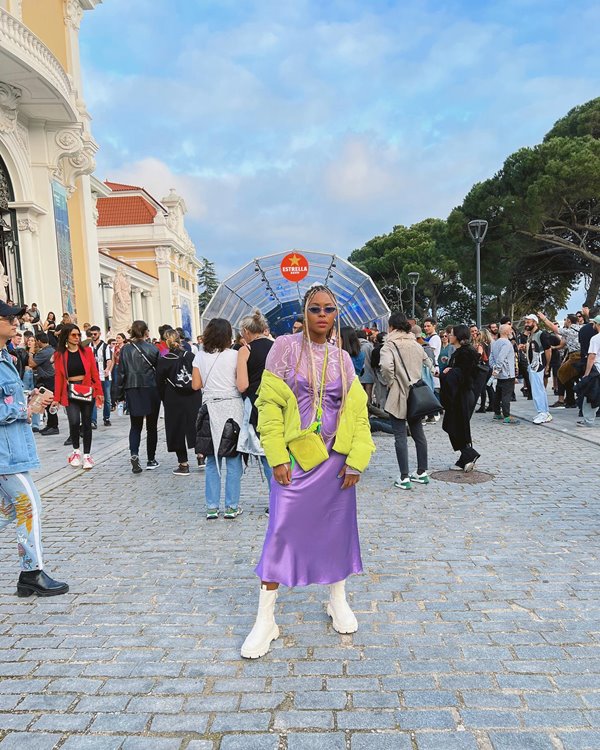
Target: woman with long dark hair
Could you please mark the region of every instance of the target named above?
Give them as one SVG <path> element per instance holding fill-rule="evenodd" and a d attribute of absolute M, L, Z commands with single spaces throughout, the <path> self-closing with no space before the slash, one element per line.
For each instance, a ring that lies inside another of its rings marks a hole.
<path fill-rule="evenodd" d="M 121 350 L 116 387 L 118 400 L 126 400 L 130 418 L 129 446 L 132 471 L 135 475 L 143 472 L 139 456 L 139 451 L 144 420 L 146 424 L 146 443 L 147 457 L 146 470 L 158 469 L 159 464 L 156 459 L 156 450 L 158 438 L 157 427 L 161 401 L 156 381 L 156 367 L 159 356 L 158 350 L 146 340 L 149 326 L 143 321 L 137 320 L 132 323 L 130 331 L 130 342 L 124 345 Z"/>
<path fill-rule="evenodd" d="M 365 357 L 365 352 L 361 349 L 361 345 L 356 330 L 349 326 L 342 326 L 339 331 L 341 342 L 341 348 L 349 354 L 353 364 L 356 374 L 360 377 L 364 369 Z"/>
<path fill-rule="evenodd" d="M 174 329 L 165 333 L 164 340 L 168 348 L 168 352 L 157 360 L 157 382 L 164 409 L 165 431 L 168 451 L 176 453 L 178 465 L 172 473 L 177 476 L 190 476 L 188 456 L 188 447 L 194 448 L 196 437 L 196 418 L 202 402 L 201 394 L 192 388 L 192 372 L 194 355 L 183 348 L 179 334 Z"/>
<path fill-rule="evenodd" d="M 113 409 L 117 408 L 117 398 L 116 383 L 121 351 L 123 347 L 127 342 L 127 336 L 123 333 L 117 333 L 115 337 L 115 343 L 111 346 L 113 367 L 111 373 L 111 402 L 113 406 Z"/>
<path fill-rule="evenodd" d="M 490 412 L 494 412 L 495 393 L 492 385 L 488 385 L 489 378 L 491 377 L 492 371 L 489 365 L 489 359 L 491 351 L 492 337 L 488 328 L 483 328 L 479 333 L 476 340 L 472 342 L 480 357 L 480 362 L 488 366 L 488 379 L 484 381 L 480 395 L 480 408 L 476 411 L 479 413 Z M 486 409 L 486 396 L 488 404 Z"/>
<path fill-rule="evenodd" d="M 56 317 L 54 312 L 50 311 L 47 315 L 46 319 L 42 325 L 42 329 L 48 336 L 50 345 L 56 348 L 57 344 L 56 329 Z"/>
<path fill-rule="evenodd" d="M 224 519 L 234 519 L 243 511 L 239 506 L 242 470 L 242 456 L 237 450 L 239 430 L 243 422 L 243 401 L 236 384 L 238 353 L 232 347 L 232 329 L 228 320 L 221 318 L 213 318 L 204 331 L 203 348 L 193 359 L 192 384 L 194 390 L 202 389 L 203 406 L 198 416 L 196 446 L 196 453 L 206 457 L 205 499 L 207 520 L 217 519 L 219 514 L 221 487 L 221 470 L 224 457 L 226 469 Z"/>
<path fill-rule="evenodd" d="M 448 434 L 453 449 L 460 452 L 459 459 L 449 469 L 468 472 L 472 471 L 480 455 L 473 447 L 470 426 L 470 422 L 481 387 L 486 377 L 485 368 L 478 368 L 480 356 L 472 344 L 469 328 L 465 325 L 453 326 L 448 343 L 456 347 L 448 365 L 440 374 L 441 391 L 440 395 L 444 413 L 442 428 Z"/>
<path fill-rule="evenodd" d="M 91 347 L 84 347 L 81 342 L 81 332 L 76 324 L 66 324 L 61 328 L 54 357 L 55 381 L 53 408 L 57 408 L 59 403 L 65 407 L 69 424 L 71 442 L 73 449 L 67 460 L 73 468 L 81 466 L 85 470 L 93 469 L 94 462 L 91 456 L 92 432 L 92 413 L 94 401 L 100 408 L 103 404 L 103 392 L 95 357 Z M 83 438 L 83 458 L 80 449 L 80 431 Z"/>
<path fill-rule="evenodd" d="M 337 302 L 332 292 L 325 286 L 313 286 L 305 296 L 303 306 L 305 324 L 302 333 L 278 337 L 268 354 L 257 401 L 259 434 L 267 459 L 274 471 L 271 485 L 269 523 L 262 553 L 256 572 L 261 581 L 257 619 L 241 650 L 241 656 L 248 658 L 259 658 L 268 652 L 271 642 L 280 635 L 274 617 L 274 608 L 279 585 L 304 586 L 314 583 L 330 585 L 330 594 L 327 612 L 337 633 L 354 633 L 359 625 L 345 597 L 346 578 L 362 571 L 356 511 L 356 485 L 374 450 L 367 412 L 367 396 L 357 377 L 349 355 L 341 348 Z M 334 329 L 338 329 L 337 345 L 330 343 Z"/>

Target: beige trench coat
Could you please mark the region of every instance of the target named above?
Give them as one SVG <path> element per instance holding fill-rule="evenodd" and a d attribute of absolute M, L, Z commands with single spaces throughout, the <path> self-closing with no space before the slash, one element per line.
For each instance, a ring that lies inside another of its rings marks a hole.
<path fill-rule="evenodd" d="M 390 332 L 381 350 L 380 363 L 380 369 L 383 380 L 389 385 L 389 393 L 385 406 L 386 411 L 399 419 L 406 419 L 409 382 L 404 368 L 400 359 L 400 355 L 410 378 L 410 383 L 414 383 L 421 378 L 423 364 L 432 369 L 432 363 L 422 346 L 417 342 L 412 334 L 394 330 Z"/>

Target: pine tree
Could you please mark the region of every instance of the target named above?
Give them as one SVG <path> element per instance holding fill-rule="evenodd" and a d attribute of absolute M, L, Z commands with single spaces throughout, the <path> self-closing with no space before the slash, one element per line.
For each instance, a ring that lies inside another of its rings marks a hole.
<path fill-rule="evenodd" d="M 198 270 L 197 274 L 199 290 L 198 302 L 201 315 L 206 308 L 219 285 L 214 263 L 206 258 L 201 258 L 202 265 Z"/>

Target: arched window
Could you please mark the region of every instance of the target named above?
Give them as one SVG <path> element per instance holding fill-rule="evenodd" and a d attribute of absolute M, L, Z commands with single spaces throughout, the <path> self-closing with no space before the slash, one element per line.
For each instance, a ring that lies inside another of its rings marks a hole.
<path fill-rule="evenodd" d="M 16 211 L 9 208 L 9 203 L 15 199 L 8 171 L 4 162 L 0 156 L 0 265 L 0 299 L 5 300 L 10 299 L 16 304 L 24 303 L 23 294 L 19 248 Z"/>

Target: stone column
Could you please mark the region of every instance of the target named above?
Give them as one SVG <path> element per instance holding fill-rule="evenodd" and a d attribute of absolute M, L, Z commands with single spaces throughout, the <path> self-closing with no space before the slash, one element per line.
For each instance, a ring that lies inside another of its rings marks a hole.
<path fill-rule="evenodd" d="M 159 325 L 167 323 L 174 324 L 172 320 L 173 316 L 172 299 L 171 269 L 170 267 L 171 253 L 169 247 L 158 247 L 154 249 L 158 273 L 159 289 L 159 298 L 160 302 L 159 306 L 161 318 Z"/>
<path fill-rule="evenodd" d="M 146 321 L 152 337 L 157 337 L 158 333 L 158 327 L 156 321 L 154 306 L 154 300 L 152 292 L 148 291 L 144 291 L 142 294 L 143 301 L 145 308 L 144 313 L 146 316 Z"/>
<path fill-rule="evenodd" d="M 132 299 L 132 311 L 134 320 L 140 320 L 144 319 L 143 316 L 142 304 L 141 295 L 142 290 L 138 287 L 132 287 L 131 291 Z"/>

